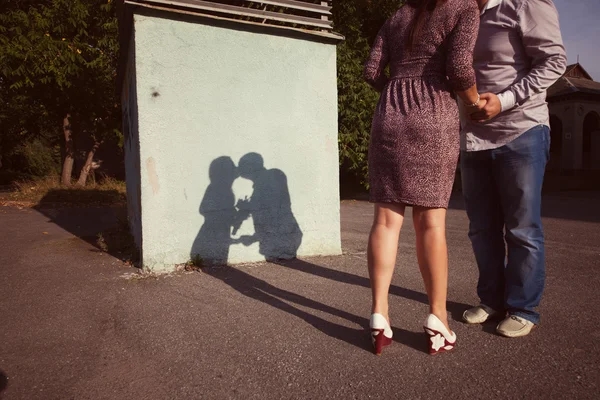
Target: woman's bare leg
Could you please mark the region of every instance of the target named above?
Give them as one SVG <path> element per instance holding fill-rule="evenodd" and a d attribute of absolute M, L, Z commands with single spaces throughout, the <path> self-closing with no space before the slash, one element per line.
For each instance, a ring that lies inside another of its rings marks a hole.
<path fill-rule="evenodd" d="M 445 224 L 446 220 L 446 209 L 435 209 L 419 207 L 413 208 L 413 220 L 416 233 L 417 255 L 420 269 L 429 299 L 430 309 L 430 313 L 438 317 L 445 325 L 449 329 L 446 307 L 448 280 L 448 259 Z"/>
<path fill-rule="evenodd" d="M 405 206 L 401 204 L 375 204 L 375 216 L 369 239 L 368 250 L 368 263 L 373 299 L 372 312 L 381 314 L 387 318 L 389 323 L 389 311 L 388 300 L 389 290 L 395 266 L 397 253 L 399 236 L 404 218 Z"/>

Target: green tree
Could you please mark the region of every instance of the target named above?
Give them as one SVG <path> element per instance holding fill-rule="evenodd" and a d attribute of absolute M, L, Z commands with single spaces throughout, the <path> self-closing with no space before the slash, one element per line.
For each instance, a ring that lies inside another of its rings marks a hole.
<path fill-rule="evenodd" d="M 403 2 L 399 0 L 345 0 L 333 2 L 333 10 L 335 30 L 345 36 L 346 40 L 338 47 L 338 92 L 340 165 L 344 168 L 348 168 L 356 174 L 363 184 L 367 186 L 368 165 L 367 165 L 369 141 L 372 117 L 379 95 L 363 81 L 363 67 L 370 50 L 370 46 L 382 25 L 389 16 L 400 7 Z"/>
<path fill-rule="evenodd" d="M 96 150 L 103 141 L 119 135 L 120 117 L 119 104 L 114 86 L 118 53 L 118 27 L 116 17 L 116 5 L 110 0 L 3 0 L 0 9 L 0 122 L 2 151 L 6 153 L 5 147 L 13 148 L 26 141 L 41 138 L 55 144 L 63 134 L 65 154 L 63 166 L 62 183 L 70 185 L 76 144 L 87 151 L 87 160 L 80 174 L 79 185 L 85 183 Z"/>

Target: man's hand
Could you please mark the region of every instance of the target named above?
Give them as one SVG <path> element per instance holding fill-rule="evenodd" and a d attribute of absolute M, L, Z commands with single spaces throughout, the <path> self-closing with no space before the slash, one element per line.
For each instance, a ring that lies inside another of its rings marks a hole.
<path fill-rule="evenodd" d="M 498 115 L 501 111 L 501 103 L 497 95 L 490 93 L 485 93 L 480 95 L 481 100 L 485 100 L 486 104 L 481 111 L 471 114 L 471 118 L 472 120 L 480 123 L 488 121 L 492 119 Z"/>

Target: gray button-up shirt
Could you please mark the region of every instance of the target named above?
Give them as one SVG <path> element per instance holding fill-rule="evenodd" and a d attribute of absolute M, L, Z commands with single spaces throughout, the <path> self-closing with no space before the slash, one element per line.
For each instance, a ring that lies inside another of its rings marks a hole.
<path fill-rule="evenodd" d="M 551 0 L 490 0 L 482 10 L 480 28 L 474 54 L 474 65 L 479 93 L 491 92 L 499 95 L 502 106 L 502 112 L 494 118 L 484 123 L 477 123 L 463 116 L 462 122 L 461 149 L 468 151 L 477 151 L 498 148 L 512 141 L 528 130 L 538 125 L 549 125 L 549 113 L 546 101 L 546 90 L 561 77 L 566 68 L 566 55 L 561 36 L 557 10 Z"/>

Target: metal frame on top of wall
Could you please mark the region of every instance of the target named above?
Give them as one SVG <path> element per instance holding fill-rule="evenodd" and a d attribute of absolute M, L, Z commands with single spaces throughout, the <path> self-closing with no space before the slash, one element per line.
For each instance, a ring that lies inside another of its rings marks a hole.
<path fill-rule="evenodd" d="M 302 27 L 310 29 L 318 29 L 328 32 L 333 31 L 333 24 L 330 18 L 332 8 L 329 1 L 320 1 L 278 0 L 250 1 L 242 0 L 237 3 L 247 3 L 248 6 L 243 6 L 228 4 L 222 2 L 199 0 L 134 0 L 133 3 L 172 7 L 211 13 L 215 13 L 234 18 L 244 17 L 262 21 L 263 24 L 275 25 L 280 24 Z M 284 11 L 276 11 L 268 10 L 269 6 L 282 7 Z M 250 5 L 260 5 L 265 7 L 251 9 Z"/>

